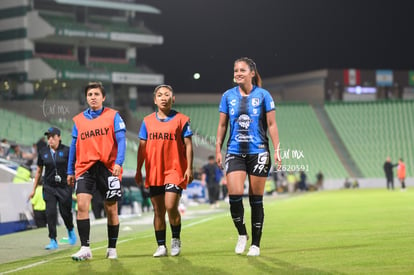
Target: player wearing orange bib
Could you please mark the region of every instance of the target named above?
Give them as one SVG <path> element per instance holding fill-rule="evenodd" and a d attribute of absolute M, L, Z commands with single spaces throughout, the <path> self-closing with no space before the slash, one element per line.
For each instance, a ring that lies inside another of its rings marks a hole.
<path fill-rule="evenodd" d="M 172 109 L 172 105 L 175 100 L 172 87 L 165 85 L 160 85 L 154 89 L 154 102 L 159 110 L 145 117 L 141 126 L 139 134 L 140 141 L 137 158 L 137 167 L 135 179 L 138 185 L 142 185 L 142 179 L 141 168 L 145 160 L 145 167 L 146 173 L 145 186 L 149 188 L 151 201 L 154 208 L 154 226 L 156 239 L 158 247 L 153 257 L 167 256 L 166 239 L 166 231 L 165 214 L 168 213 L 169 220 L 172 233 L 171 250 L 171 255 L 176 256 L 180 253 L 181 247 L 180 235 L 181 229 L 181 217 L 178 206 L 182 191 L 193 179 L 192 165 L 193 161 L 193 153 L 191 136 L 192 132 L 190 128 L 190 118 Z"/>
<path fill-rule="evenodd" d="M 76 253 L 72 255 L 72 259 L 78 261 L 92 259 L 92 253 L 90 247 L 90 229 L 89 208 L 93 194 L 98 190 L 104 199 L 105 212 L 107 216 L 108 245 L 106 257 L 110 259 L 117 259 L 116 245 L 119 232 L 118 202 L 122 199 L 121 183 L 126 144 L 125 134 L 126 130 L 125 124 L 117 111 L 102 105 L 105 100 L 105 90 L 100 82 L 91 82 L 86 87 L 84 92 L 89 108 L 73 118 L 75 124 L 72 130 L 72 141 L 69 154 L 67 183 L 73 186 L 76 178 L 76 193 L 78 206 L 77 219 L 78 232 L 81 242 L 81 249 Z"/>
<path fill-rule="evenodd" d="M 401 184 L 401 190 L 404 191 L 406 190 L 405 180 L 406 176 L 406 168 L 405 163 L 404 163 L 402 158 L 400 158 L 398 164 L 397 172 L 397 176 Z"/>

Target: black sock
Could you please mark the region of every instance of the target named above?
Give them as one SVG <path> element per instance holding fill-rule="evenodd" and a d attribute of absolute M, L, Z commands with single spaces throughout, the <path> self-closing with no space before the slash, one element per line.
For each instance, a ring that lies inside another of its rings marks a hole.
<path fill-rule="evenodd" d="M 160 231 L 155 231 L 156 240 L 158 245 L 160 246 L 161 245 L 165 245 L 166 241 L 165 242 L 166 236 L 166 230 L 158 230 Z"/>
<path fill-rule="evenodd" d="M 81 244 L 81 246 L 85 246 L 89 247 L 89 243 L 90 243 L 89 239 L 90 233 L 90 219 L 86 219 L 84 220 L 77 220 L 78 232 L 80 238 Z"/>
<path fill-rule="evenodd" d="M 251 208 L 251 212 L 252 234 L 252 245 L 256 245 L 256 246 L 260 247 L 260 243 L 264 218 L 263 197 L 264 196 L 253 195 L 249 196 L 249 200 Z"/>
<path fill-rule="evenodd" d="M 170 225 L 172 233 L 172 238 L 175 238 L 180 239 L 181 225 L 181 224 L 175 226 L 171 224 Z"/>
<path fill-rule="evenodd" d="M 116 248 L 117 238 L 118 240 L 119 228 L 119 224 L 117 225 L 107 225 L 108 241 L 108 248 Z"/>
<path fill-rule="evenodd" d="M 247 235 L 247 233 L 244 218 L 244 213 L 243 200 L 242 195 L 229 195 L 230 210 L 231 214 L 234 224 L 238 231 L 239 235 Z"/>

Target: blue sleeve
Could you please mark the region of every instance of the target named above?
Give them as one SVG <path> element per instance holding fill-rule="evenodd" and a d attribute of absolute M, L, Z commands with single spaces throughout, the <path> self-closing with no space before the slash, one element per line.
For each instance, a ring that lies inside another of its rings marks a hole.
<path fill-rule="evenodd" d="M 125 131 L 121 130 L 120 130 L 115 133 L 115 134 L 118 147 L 116 161 L 115 159 L 115 164 L 122 166 L 125 159 L 126 143 L 126 138 Z"/>
<path fill-rule="evenodd" d="M 226 93 L 224 93 L 221 99 L 221 101 L 219 107 L 219 112 L 221 112 L 227 114 L 228 114 L 228 110 L 227 99 Z"/>
<path fill-rule="evenodd" d="M 148 139 L 148 135 L 146 127 L 144 120 L 141 125 L 140 130 L 138 136 L 139 139 L 146 140 Z"/>
<path fill-rule="evenodd" d="M 74 175 L 75 173 L 76 152 L 76 145 L 78 133 L 76 126 L 77 125 L 74 125 L 72 131 L 72 141 L 70 145 L 70 149 L 69 153 L 68 162 L 67 174 L 70 175 Z"/>
<path fill-rule="evenodd" d="M 117 156 L 115 162 L 115 164 L 122 166 L 124 162 L 125 158 L 126 146 L 126 127 L 124 122 L 122 118 L 119 114 L 120 113 L 116 113 L 114 119 L 114 126 L 115 136 L 118 148 L 117 151 Z"/>
<path fill-rule="evenodd" d="M 275 109 L 275 104 L 273 99 L 269 92 L 265 91 L 267 92 L 264 95 L 264 100 L 266 112 L 269 112 Z"/>
<path fill-rule="evenodd" d="M 116 113 L 114 120 L 114 130 L 116 134 L 119 131 L 126 131 L 126 127 L 124 122 L 120 115 L 118 114 L 120 113 Z"/>
<path fill-rule="evenodd" d="M 189 121 L 187 122 L 186 122 L 183 128 L 182 135 L 183 138 L 192 136 L 193 135 L 190 125 L 190 121 Z"/>

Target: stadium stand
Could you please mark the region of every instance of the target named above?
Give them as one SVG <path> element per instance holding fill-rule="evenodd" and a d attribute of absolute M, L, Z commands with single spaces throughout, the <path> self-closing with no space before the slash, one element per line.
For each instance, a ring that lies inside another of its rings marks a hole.
<path fill-rule="evenodd" d="M 345 178 L 347 174 L 343 166 L 335 153 L 324 132 L 311 106 L 303 103 L 299 104 L 292 104 L 283 104 L 277 107 L 276 116 L 278 125 L 281 144 L 281 153 L 284 158 L 283 163 L 286 169 L 290 169 L 297 170 L 303 167 L 312 179 L 320 170 L 329 178 Z M 218 104 L 208 104 L 184 105 L 176 104 L 174 108 L 190 116 L 192 128 L 194 132 L 208 140 L 214 145 L 217 128 L 218 118 L 219 120 Z M 272 151 L 274 150 L 272 145 Z"/>
<path fill-rule="evenodd" d="M 299 165 L 298 167 L 305 166 L 305 171 L 312 181 L 316 175 L 320 170 L 324 174 L 326 178 L 345 178 L 347 173 L 335 152 L 319 122 L 316 116 L 315 112 L 309 104 L 301 103 L 287 103 L 276 106 L 276 118 L 278 126 L 281 146 L 281 155 L 283 159 L 283 164 L 289 168 Z M 300 152 L 303 153 L 302 157 Z"/>
<path fill-rule="evenodd" d="M 412 146 L 412 136 L 414 132 L 414 101 L 374 101 L 376 102 L 330 103 L 325 104 L 325 108 L 329 116 L 336 128 L 340 136 L 355 162 L 359 167 L 364 177 L 376 178 L 383 177 L 384 173 L 382 167 L 386 157 L 391 156 L 393 163 L 397 162 L 398 158 L 402 157 L 407 165 L 407 172 L 410 176 L 414 161 L 412 158 L 414 154 Z"/>

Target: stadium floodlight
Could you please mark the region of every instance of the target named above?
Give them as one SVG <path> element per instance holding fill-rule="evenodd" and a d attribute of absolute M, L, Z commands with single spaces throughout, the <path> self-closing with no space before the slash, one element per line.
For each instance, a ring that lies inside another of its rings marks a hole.
<path fill-rule="evenodd" d="M 53 0 L 57 3 L 78 6 L 84 6 L 89 7 L 102 8 L 118 10 L 123 10 L 139 12 L 146 13 L 160 14 L 161 12 L 160 10 L 154 7 L 144 4 L 126 3 L 115 1 L 90 0 Z"/>

